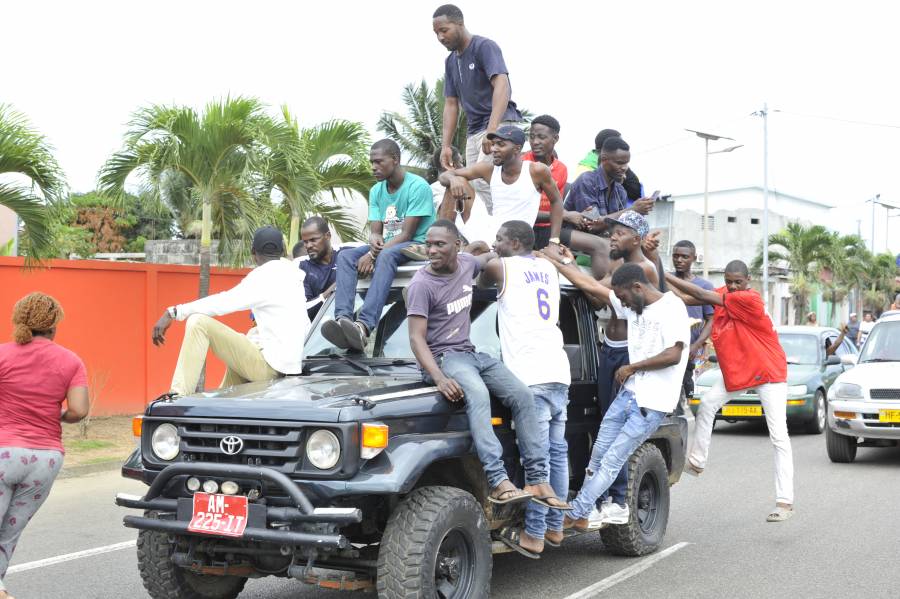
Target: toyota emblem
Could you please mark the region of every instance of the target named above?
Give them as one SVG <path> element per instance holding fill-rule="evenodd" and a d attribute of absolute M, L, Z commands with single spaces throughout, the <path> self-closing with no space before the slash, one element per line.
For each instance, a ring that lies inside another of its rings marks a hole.
<path fill-rule="evenodd" d="M 220 443 L 220 448 L 225 455 L 235 455 L 241 452 L 244 444 L 243 440 L 239 437 L 232 435 L 233 436 L 228 436 L 222 439 Z"/>

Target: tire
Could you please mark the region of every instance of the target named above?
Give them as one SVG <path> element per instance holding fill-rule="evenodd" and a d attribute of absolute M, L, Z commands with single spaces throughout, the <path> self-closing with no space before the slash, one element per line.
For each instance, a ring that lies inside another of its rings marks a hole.
<path fill-rule="evenodd" d="M 828 456 L 833 463 L 852 463 L 855 459 L 857 451 L 857 438 L 836 433 L 829 428 L 825 430 L 826 436 L 826 447 Z"/>
<path fill-rule="evenodd" d="M 483 509 L 470 493 L 453 487 L 430 486 L 416 489 L 401 502 L 389 519 L 381 542 L 377 567 L 377 597 L 384 599 L 488 599 L 492 567 L 491 541 Z"/>
<path fill-rule="evenodd" d="M 664 538 L 669 515 L 670 500 L 667 465 L 658 447 L 648 441 L 638 448 L 628 462 L 628 488 L 626 494 L 626 501 L 631 513 L 629 521 L 626 525 L 607 526 L 600 531 L 604 546 L 613 554 L 627 556 L 642 556 L 657 550 Z"/>
<path fill-rule="evenodd" d="M 138 569 L 145 588 L 152 599 L 234 599 L 241 593 L 247 580 L 245 577 L 231 576 L 213 576 L 196 574 L 175 565 L 171 561 L 174 545 L 168 542 L 168 534 L 152 531 L 140 531 L 137 540 Z M 154 517 L 156 512 L 147 512 L 147 517 Z"/>
<path fill-rule="evenodd" d="M 812 418 L 806 423 L 805 432 L 809 434 L 820 434 L 827 428 L 827 410 L 825 394 L 821 390 L 817 390 L 814 397 L 814 412 Z"/>

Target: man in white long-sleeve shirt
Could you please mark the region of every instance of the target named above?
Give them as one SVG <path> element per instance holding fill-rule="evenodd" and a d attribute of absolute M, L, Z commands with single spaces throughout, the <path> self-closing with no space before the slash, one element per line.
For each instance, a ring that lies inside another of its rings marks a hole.
<path fill-rule="evenodd" d="M 268 380 L 287 374 L 300 374 L 302 367 L 302 352 L 309 321 L 305 308 L 304 272 L 284 257 L 283 235 L 274 227 L 264 227 L 257 230 L 253 238 L 252 255 L 257 265 L 235 288 L 191 302 L 168 307 L 152 330 L 154 345 L 164 344 L 166 331 L 174 320 L 186 320 L 186 329 L 170 390 L 175 394 L 186 395 L 195 391 L 208 349 L 226 364 L 227 370 L 220 388 L 246 382 Z M 210 317 L 248 309 L 253 311 L 257 326 L 246 336 Z"/>

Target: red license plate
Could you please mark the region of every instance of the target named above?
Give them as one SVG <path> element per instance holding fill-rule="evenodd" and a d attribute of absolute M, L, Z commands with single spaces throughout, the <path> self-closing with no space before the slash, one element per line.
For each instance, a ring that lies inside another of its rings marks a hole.
<path fill-rule="evenodd" d="M 247 524 L 248 506 L 248 497 L 198 492 L 193 495 L 193 516 L 188 527 L 188 531 L 207 534 L 238 537 L 242 536 Z"/>

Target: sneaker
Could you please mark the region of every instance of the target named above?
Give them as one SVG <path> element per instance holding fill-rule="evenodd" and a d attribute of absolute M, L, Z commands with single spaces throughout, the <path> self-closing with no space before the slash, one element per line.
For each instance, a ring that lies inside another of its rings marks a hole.
<path fill-rule="evenodd" d="M 604 524 L 617 525 L 622 525 L 627 524 L 630 518 L 630 510 L 627 504 L 622 506 L 610 500 L 610 501 L 604 504 L 601 512 L 602 516 L 602 521 Z"/>
<path fill-rule="evenodd" d="M 340 319 L 340 325 L 345 339 L 350 348 L 359 351 L 364 351 L 368 341 L 368 329 L 364 324 L 358 321 L 354 322 L 346 318 Z"/>
<path fill-rule="evenodd" d="M 605 523 L 603 518 L 604 516 L 604 511 L 594 508 L 589 515 L 587 519 L 588 523 L 587 530 L 598 530 L 604 527 Z"/>
<path fill-rule="evenodd" d="M 340 318 L 337 320 L 327 320 L 322 324 L 321 331 L 324 338 L 333 345 L 340 349 L 348 349 L 350 346 L 347 340 L 340 322 L 345 320 L 352 323 L 352 322 L 345 318 Z"/>

